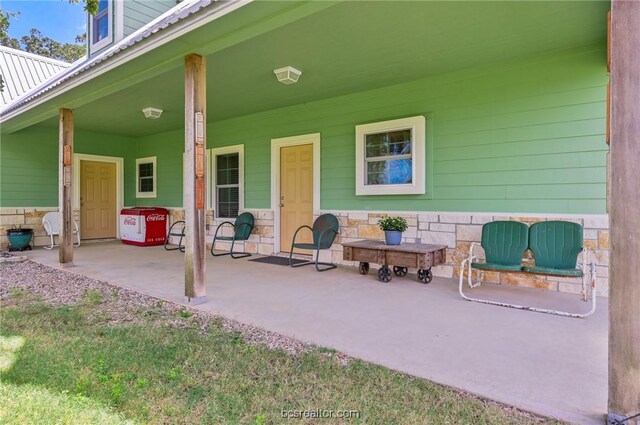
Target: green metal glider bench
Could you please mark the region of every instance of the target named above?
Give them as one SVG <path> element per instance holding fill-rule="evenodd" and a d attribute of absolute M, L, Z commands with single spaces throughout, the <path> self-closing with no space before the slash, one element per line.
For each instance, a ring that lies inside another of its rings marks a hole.
<path fill-rule="evenodd" d="M 463 260 L 460 267 L 459 292 L 464 299 L 482 303 L 563 316 L 581 318 L 589 316 L 595 311 L 596 305 L 595 282 L 595 266 L 593 262 L 589 265 L 591 285 L 587 285 L 587 251 L 582 254 L 582 264 L 578 266 L 578 256 L 583 250 L 583 227 L 576 223 L 561 221 L 550 221 L 535 223 L 529 229 L 525 223 L 510 221 L 495 221 L 484 225 L 482 231 L 481 245 L 485 254 L 485 262 L 479 262 L 479 256 L 473 253 L 477 243 L 471 243 L 468 258 Z M 468 297 L 463 292 L 463 286 L 465 267 L 469 288 L 476 288 L 482 284 L 482 271 L 521 272 L 535 274 L 582 278 L 582 300 L 587 301 L 591 295 L 592 306 L 588 313 L 574 313 Z M 535 266 L 522 266 L 522 259 L 527 248 L 534 254 Z M 477 281 L 473 282 L 473 269 L 480 275 Z"/>
<path fill-rule="evenodd" d="M 244 212 L 237 217 L 234 223 L 227 221 L 220 224 L 216 229 L 211 247 L 211 253 L 214 257 L 229 255 L 234 259 L 244 258 L 251 256 L 251 253 L 245 252 L 234 252 L 234 246 L 236 241 L 245 241 L 249 239 L 254 227 L 254 218 L 252 214 L 248 212 Z M 230 251 L 220 254 L 214 253 L 215 241 L 231 241 L 231 246 Z M 218 233 L 224 225 L 233 226 L 233 236 L 218 236 Z"/>
<path fill-rule="evenodd" d="M 294 234 L 289 257 L 289 265 L 292 267 L 299 267 L 314 264 L 317 271 L 321 272 L 337 268 L 336 264 L 319 262 L 319 251 L 322 250 L 330 249 L 338 234 L 339 222 L 337 218 L 331 214 L 322 214 L 313 222 L 313 228 L 305 225 L 298 228 Z M 315 261 L 308 261 L 296 264 L 292 263 L 293 249 L 316 250 Z M 296 243 L 298 232 L 303 229 L 307 229 L 311 231 L 313 236 L 313 243 Z M 327 267 L 320 268 L 320 264 Z"/>

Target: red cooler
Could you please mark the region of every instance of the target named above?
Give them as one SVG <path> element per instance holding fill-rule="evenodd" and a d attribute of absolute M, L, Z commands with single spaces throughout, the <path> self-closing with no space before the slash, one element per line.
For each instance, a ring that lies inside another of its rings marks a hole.
<path fill-rule="evenodd" d="M 167 209 L 155 207 L 136 207 L 122 210 L 120 216 L 120 230 L 122 242 L 126 244 L 141 246 L 147 246 L 160 245 L 164 244 L 167 233 L 168 213 Z"/>

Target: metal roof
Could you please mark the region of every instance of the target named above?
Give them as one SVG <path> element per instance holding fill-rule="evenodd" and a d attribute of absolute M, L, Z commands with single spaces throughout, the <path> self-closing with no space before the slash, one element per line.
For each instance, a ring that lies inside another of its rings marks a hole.
<path fill-rule="evenodd" d="M 201 11 L 211 5 L 217 3 L 221 5 L 237 3 L 242 0 L 183 0 L 174 7 L 139 29 L 130 35 L 119 41 L 104 51 L 83 61 L 76 62 L 72 66 L 45 83 L 26 93 L 5 108 L 0 110 L 0 116 L 4 115 L 19 108 L 27 103 L 69 80 L 107 60 L 127 49 L 161 31 Z"/>
<path fill-rule="evenodd" d="M 0 109 L 12 102 L 27 92 L 33 89 L 71 66 L 71 64 L 0 45 L 0 75 L 2 79 L 3 87 L 0 93 Z"/>

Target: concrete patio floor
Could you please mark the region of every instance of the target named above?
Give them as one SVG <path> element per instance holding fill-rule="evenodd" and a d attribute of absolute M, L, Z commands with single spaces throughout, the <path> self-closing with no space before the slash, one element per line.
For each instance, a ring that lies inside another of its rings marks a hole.
<path fill-rule="evenodd" d="M 349 355 L 540 414 L 575 423 L 603 423 L 607 404 L 607 298 L 599 298 L 597 312 L 588 319 L 573 319 L 467 302 L 458 297 L 456 281 L 436 278 L 429 286 L 418 283 L 413 275 L 393 279 L 388 285 L 378 282 L 373 269 L 367 277 L 359 275 L 355 268 L 343 268 L 319 274 L 310 267 L 298 269 L 207 255 L 207 288 L 208 302 L 196 308 L 340 351 Z M 75 250 L 75 267 L 68 270 L 178 303 L 183 303 L 183 254 L 176 251 L 168 252 L 161 247 L 134 247 L 115 242 L 85 244 Z M 542 306 L 587 311 L 589 306 L 576 296 L 537 290 L 489 285 L 473 290 L 474 295 Z M 57 266 L 58 252 L 38 249 L 25 254 L 36 262 Z"/>

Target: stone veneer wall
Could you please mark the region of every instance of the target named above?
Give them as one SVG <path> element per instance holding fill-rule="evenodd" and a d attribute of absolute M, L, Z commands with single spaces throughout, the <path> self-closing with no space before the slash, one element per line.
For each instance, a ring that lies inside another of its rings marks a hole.
<path fill-rule="evenodd" d="M 15 226 L 19 226 L 22 228 L 31 228 L 34 232 L 34 237 L 32 241 L 32 245 L 37 246 L 45 246 L 50 244 L 50 237 L 46 235 L 42 222 L 44 216 L 47 212 L 58 211 L 57 207 L 37 207 L 33 208 L 0 208 L 0 250 L 7 250 L 9 245 L 6 234 L 6 230 L 13 228 Z M 80 212 L 76 208 L 73 215 L 75 220 L 79 223 L 79 218 Z M 58 242 L 57 237 L 54 241 Z"/>
<path fill-rule="evenodd" d="M 273 252 L 273 226 L 274 218 L 273 211 L 269 210 L 256 210 L 246 209 L 242 211 L 250 212 L 254 215 L 256 222 L 252 233 L 247 241 L 237 241 L 234 250 L 242 251 L 243 250 L 252 253 L 256 253 L 264 255 L 271 255 Z M 210 249 L 212 240 L 216 229 L 222 222 L 231 220 L 220 219 L 216 219 L 213 210 L 208 210 L 206 216 L 206 230 L 208 237 L 206 243 L 207 249 Z M 171 224 L 179 220 L 184 220 L 184 209 L 170 209 L 169 220 Z M 229 250 L 231 246 L 231 242 L 220 241 L 216 243 L 216 249 L 223 250 Z M 221 236 L 232 236 L 232 226 L 224 226 L 221 231 Z M 173 237 L 171 243 L 177 243 L 177 238 Z"/>
<path fill-rule="evenodd" d="M 498 220 L 517 220 L 528 224 L 548 220 L 565 220 L 581 224 L 584 229 L 584 244 L 589 252 L 589 260 L 596 263 L 597 291 L 599 295 L 607 296 L 609 288 L 609 224 L 607 215 L 562 216 L 540 215 L 449 213 L 390 213 L 390 215 L 405 216 L 410 226 L 402 239 L 407 242 L 418 242 L 447 245 L 447 264 L 433 268 L 434 275 L 447 278 L 458 278 L 460 262 L 466 257 L 471 243 L 480 241 L 482 225 L 487 222 Z M 385 236 L 376 223 L 384 213 L 378 212 L 351 211 L 321 211 L 334 213 L 340 221 L 340 235 L 330 251 L 321 251 L 321 260 L 353 266 L 358 264 L 342 260 L 342 241 L 351 241 L 361 239 L 380 239 Z M 34 229 L 34 246 L 45 246 L 50 242 L 42 225 L 42 218 L 46 212 L 58 210 L 55 208 L 0 208 L 0 249 L 7 250 L 8 244 L 5 231 L 15 225 Z M 580 289 L 580 279 L 527 274 L 523 273 L 485 272 L 484 281 L 574 293 L 578 293 Z M 274 214 L 272 210 L 259 210 L 245 209 L 256 217 L 256 226 L 248 241 L 238 243 L 238 249 L 265 255 L 273 254 L 274 234 Z M 213 211 L 207 211 L 208 248 L 216 228 L 223 220 L 215 219 Z M 170 209 L 170 223 L 183 219 L 183 209 Z M 218 242 L 216 248 L 229 250 L 230 242 Z M 74 209 L 74 218 L 79 221 L 79 211 Z M 222 235 L 229 236 L 231 228 L 227 227 Z M 524 262 L 532 260 L 528 252 Z"/>
<path fill-rule="evenodd" d="M 609 224 L 607 215 L 561 216 L 501 214 L 443 213 L 390 213 L 389 215 L 402 216 L 407 219 L 409 227 L 403 236 L 403 241 L 447 245 L 447 264 L 433 268 L 434 276 L 458 279 L 460 263 L 467 257 L 471 242 L 480 242 L 483 224 L 491 221 L 504 220 L 520 221 L 530 225 L 536 222 L 550 220 L 560 220 L 580 223 L 584 229 L 584 246 L 589 252 L 588 261 L 596 263 L 597 294 L 608 297 L 609 285 Z M 581 286 L 581 279 L 519 273 L 497 272 L 485 272 L 483 281 L 544 289 L 570 293 L 579 293 Z M 370 212 L 326 211 L 334 214 L 339 218 L 341 226 L 341 241 L 349 241 L 372 238 L 379 239 L 384 238 L 384 233 L 377 227 L 377 222 L 384 213 Z M 355 263 L 342 261 L 342 245 L 336 245 L 331 254 L 331 259 L 342 264 L 356 265 Z M 533 261 L 531 254 L 528 250 L 525 255 L 525 263 Z M 476 253 L 482 253 L 481 248 L 477 248 Z"/>
<path fill-rule="evenodd" d="M 516 220 L 530 225 L 536 222 L 548 220 L 560 220 L 576 222 L 584 227 L 584 244 L 589 252 L 588 260 L 596 263 L 597 294 L 608 297 L 609 283 L 608 275 L 609 257 L 609 238 L 608 219 L 606 215 L 563 216 L 543 215 L 525 215 L 454 213 L 404 213 L 391 213 L 389 214 L 406 217 L 409 227 L 403 236 L 404 242 L 417 242 L 447 245 L 447 263 L 434 268 L 434 275 L 447 278 L 458 278 L 460 262 L 467 256 L 471 242 L 480 242 L 482 224 L 497 220 Z M 384 213 L 379 212 L 347 211 L 321 211 L 332 213 L 338 217 L 341 226 L 339 238 L 330 251 L 321 251 L 321 260 L 352 266 L 357 263 L 342 260 L 342 241 L 352 241 L 362 239 L 383 239 L 385 234 L 377 227 L 377 222 Z M 496 272 L 484 272 L 484 281 L 571 293 L 580 293 L 581 279 L 518 273 Z M 272 210 L 257 210 L 245 209 L 256 216 L 256 227 L 247 244 L 239 244 L 239 249 L 244 249 L 249 252 L 269 255 L 273 253 L 274 214 Z M 214 219 L 213 210 L 207 213 L 207 233 L 212 237 L 216 227 L 222 220 Z M 171 210 L 171 220 L 182 219 L 182 210 Z M 228 249 L 231 244 L 224 242 L 217 242 L 216 247 L 222 249 Z M 530 252 L 526 252 L 525 263 L 532 261 Z"/>

